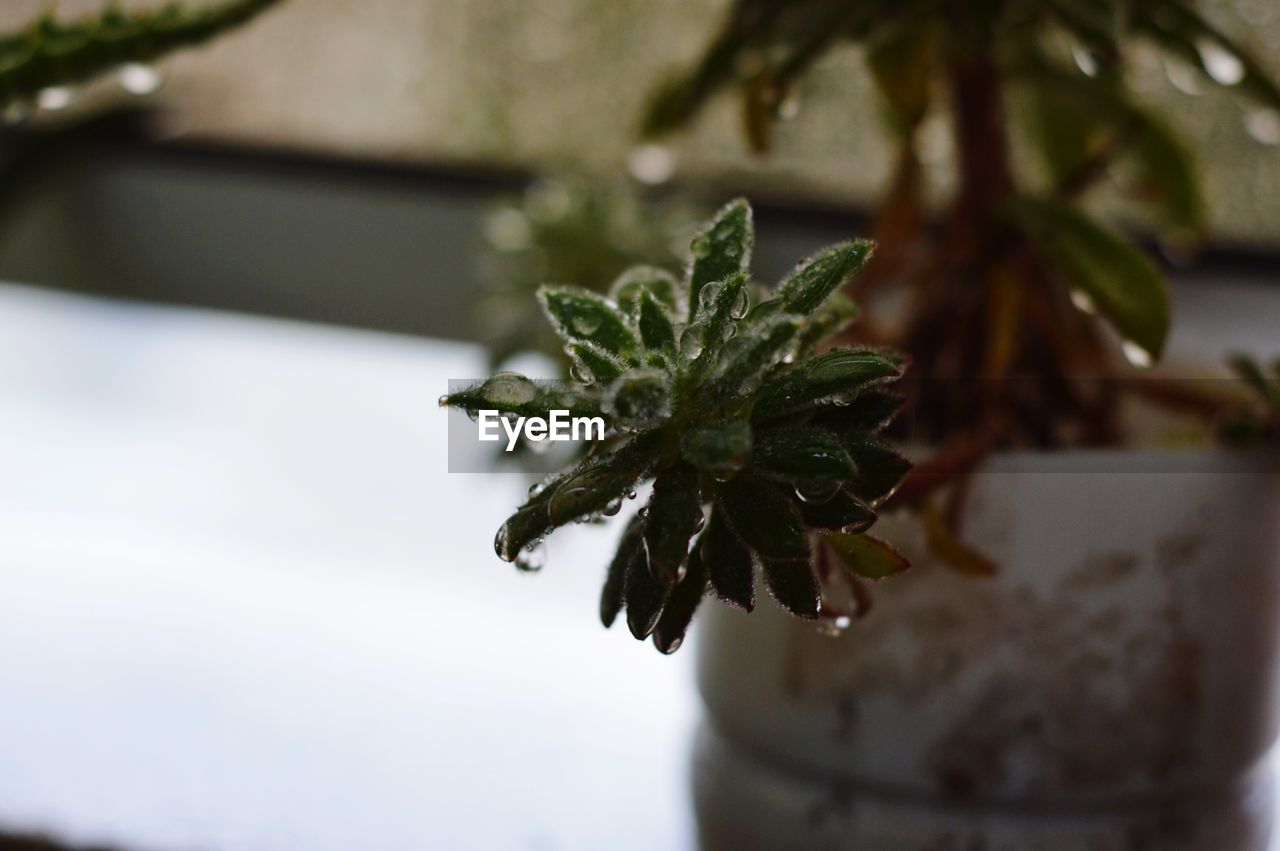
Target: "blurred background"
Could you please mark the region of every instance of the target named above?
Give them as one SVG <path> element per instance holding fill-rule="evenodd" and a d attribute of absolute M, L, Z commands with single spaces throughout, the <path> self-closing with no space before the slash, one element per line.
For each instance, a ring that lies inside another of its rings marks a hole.
<path fill-rule="evenodd" d="M 477 305 L 524 273 L 562 269 L 539 231 L 592 203 L 586 222 L 656 220 L 653 238 L 635 245 L 588 227 L 581 239 L 603 254 L 598 273 L 661 249 L 675 263 L 695 212 L 742 193 L 756 201 L 761 240 L 755 269 L 768 280 L 813 248 L 860 232 L 893 158 L 858 51 L 838 50 L 803 81 L 765 159 L 745 152 L 734 106 L 726 101 L 669 144 L 638 144 L 635 125 L 654 80 L 697 55 L 726 2 L 682 0 L 289 0 L 220 40 L 41 101 L 30 119 L 3 132 L 0 195 L 0 765 L 0 847 L 26 848 L 18 834 L 42 834 L 65 846 L 158 849 L 674 848 L 692 845 L 684 756 L 697 713 L 687 650 L 669 660 L 594 621 L 595 598 L 614 533 L 576 529 L 552 544 L 549 568 L 533 581 L 492 557 L 492 530 L 528 485 L 520 475 L 446 475 L 444 417 L 434 403 L 449 379 L 483 375 L 489 356 L 477 341 L 526 332 L 480 323 Z M 1213 358 L 1242 346 L 1274 353 L 1280 325 L 1280 115 L 1208 93 L 1187 67 L 1139 54 L 1135 84 L 1202 151 L 1211 238 L 1195 252 L 1165 247 L 1176 292 L 1175 356 Z M 1280 8 L 1271 0 L 1206 3 L 1210 13 L 1280 68 Z M 952 156 L 941 116 L 923 128 L 929 196 L 945 194 Z M 0 8 L 0 31 L 16 30 L 47 7 L 45 0 L 10 0 Z M 93 0 L 61 0 L 63 17 L 101 9 Z"/>

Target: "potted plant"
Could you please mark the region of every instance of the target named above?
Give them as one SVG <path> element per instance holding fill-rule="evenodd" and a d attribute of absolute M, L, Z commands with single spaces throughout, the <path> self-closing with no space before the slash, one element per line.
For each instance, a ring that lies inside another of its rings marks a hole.
<path fill-rule="evenodd" d="M 745 284 L 748 208 L 731 204 L 696 241 L 686 279 L 623 277 L 610 300 L 547 289 L 542 300 L 590 385 L 573 393 L 504 375 L 444 401 L 472 410 L 489 405 L 520 414 L 556 405 L 610 415 L 617 443 L 536 492 L 498 534 L 499 554 L 511 561 L 555 524 L 614 510 L 638 479 L 657 475 L 648 513 L 627 527 L 605 586 L 605 623 L 625 604 L 632 631 L 672 650 L 706 588 L 748 610 L 756 572 L 793 619 L 765 607 L 750 616 L 717 605 L 701 620 L 699 682 L 708 710 L 695 775 L 702 837 L 707 847 L 1264 849 L 1271 811 L 1261 761 L 1274 738 L 1280 490 L 1273 453 L 1210 445 L 1276 434 L 1280 370 L 1243 359 L 1233 364 L 1255 397 L 1137 372 L 1160 359 L 1170 323 L 1169 295 L 1158 267 L 1124 237 L 1098 222 L 1081 201 L 1104 178 L 1113 177 L 1173 235 L 1193 234 L 1203 222 L 1194 161 L 1158 115 L 1138 103 L 1124 81 L 1125 61 L 1137 40 L 1151 43 L 1276 110 L 1280 92 L 1250 55 L 1183 1 L 911 4 L 739 0 L 696 68 L 660 91 L 644 123 L 651 135 L 679 128 L 719 89 L 738 88 L 749 141 L 760 148 L 798 76 L 836 43 L 862 43 L 899 143 L 898 164 L 872 228 L 879 253 L 863 270 L 845 246 L 817 255 L 774 290 L 751 295 Z M 948 98 L 957 160 L 956 187 L 936 230 L 925 215 L 916 133 L 941 91 Z M 1205 448 L 1175 451 L 1141 445 L 1153 404 L 1199 424 Z M 1039 182 L 1014 168 L 1011 98 L 1025 96 L 1022 133 L 1043 155 Z M 850 295 L 875 308 L 896 291 L 907 306 L 849 326 Z M 743 354 L 790 325 L 788 342 L 745 360 Z M 873 609 L 867 579 L 900 573 L 909 561 L 914 569 L 877 587 Z M 907 467 L 886 438 L 919 462 L 899 488 Z M 907 400 L 898 421 L 886 383 Z M 831 357 L 843 370 L 822 384 Z"/>

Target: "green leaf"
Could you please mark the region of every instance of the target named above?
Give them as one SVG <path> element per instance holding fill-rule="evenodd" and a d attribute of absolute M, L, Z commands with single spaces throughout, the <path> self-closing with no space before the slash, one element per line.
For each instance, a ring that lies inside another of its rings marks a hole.
<path fill-rule="evenodd" d="M 876 512 L 864 502 L 846 491 L 839 491 L 832 498 L 822 502 L 809 502 L 797 500 L 796 504 L 805 525 L 810 528 L 859 532 L 864 531 L 872 526 L 877 518 Z"/>
<path fill-rule="evenodd" d="M 707 569 L 697 551 L 690 556 L 687 573 L 671 592 L 653 633 L 654 644 L 663 654 L 671 654 L 680 647 L 697 608 L 705 595 L 708 582 Z"/>
<path fill-rule="evenodd" d="M 127 63 L 149 63 L 177 49 L 200 44 L 244 23 L 275 4 L 278 0 L 227 0 L 193 7 L 171 2 L 153 11 L 124 11 L 112 3 L 102 12 L 68 23 L 60 23 L 48 12 L 22 31 L 0 38 L 0 105 L 34 98 L 45 88 L 77 84 Z"/>
<path fill-rule="evenodd" d="M 649 569 L 658 580 L 667 585 L 673 585 L 685 566 L 690 541 L 703 525 L 702 503 L 697 474 L 689 466 L 677 465 L 664 470 L 655 480 L 645 520 L 643 533 Z"/>
<path fill-rule="evenodd" d="M 1123 338 L 1141 348 L 1155 361 L 1162 353 L 1170 322 L 1170 304 L 1167 286 L 1159 271 L 1140 251 L 1119 237 L 1101 227 L 1079 210 L 1059 202 L 1022 197 L 1010 206 L 1011 221 L 1022 227 L 1045 258 L 1059 271 L 1072 287 L 1085 293 Z"/>
<path fill-rule="evenodd" d="M 912 464 L 885 443 L 865 435 L 840 435 L 841 439 L 858 468 L 858 477 L 851 489 L 852 493 L 872 506 L 876 506 L 892 495 L 910 471 Z"/>
<path fill-rule="evenodd" d="M 571 390 L 556 385 L 540 383 L 513 372 L 499 372 L 490 378 L 448 395 L 440 401 L 443 406 L 459 408 L 474 416 L 480 410 L 496 410 L 504 414 L 526 417 L 534 416 L 547 417 L 551 410 L 568 410 L 571 416 L 597 416 L 601 414 L 599 394 L 592 388 L 575 388 Z"/>
<path fill-rule="evenodd" d="M 808 558 L 808 544 L 798 516 L 790 501 L 776 486 L 748 474 L 740 474 L 719 492 L 718 502 L 729 525 L 747 547 L 764 561 L 787 561 Z"/>
<path fill-rule="evenodd" d="M 937 27 L 918 20 L 910 20 L 894 26 L 882 27 L 875 31 L 867 50 L 867 60 L 871 75 L 890 110 L 895 128 L 902 134 L 919 125 L 928 110 L 939 42 Z"/>
<path fill-rule="evenodd" d="M 749 422 L 745 420 L 722 420 L 697 428 L 686 433 L 680 439 L 681 457 L 696 468 L 719 479 L 727 478 L 745 466 L 752 452 L 752 432 Z"/>
<path fill-rule="evenodd" d="M 820 590 L 809 559 L 807 557 L 789 560 L 762 560 L 762 567 L 766 586 L 774 599 L 781 607 L 795 616 L 807 619 L 817 619 L 821 606 Z"/>
<path fill-rule="evenodd" d="M 638 347 L 638 341 L 620 310 L 601 295 L 579 287 L 543 285 L 537 293 L 544 310 L 558 333 L 567 345 L 586 343 L 615 357 L 625 359 L 634 355 Z"/>
<path fill-rule="evenodd" d="M 750 325 L 723 349 L 718 381 L 715 382 L 712 401 L 717 403 L 737 397 L 745 390 L 758 385 L 760 375 L 787 356 L 792 341 L 802 326 L 801 318 L 788 314 L 777 314 Z"/>
<path fill-rule="evenodd" d="M 567 346 L 566 350 L 572 362 L 572 375 L 579 380 L 586 382 L 603 383 L 619 378 L 626 369 L 626 365 L 620 360 L 601 348 L 588 343 L 575 343 Z"/>
<path fill-rule="evenodd" d="M 736 273 L 748 274 L 754 237 L 751 208 L 746 200 L 740 198 L 726 204 L 709 223 L 698 232 L 691 244 L 692 257 L 688 274 L 689 288 L 689 316 L 696 316 L 700 302 L 700 291 L 706 284 L 725 281 Z"/>
<path fill-rule="evenodd" d="M 857 577 L 868 579 L 882 579 L 902 572 L 908 569 L 910 565 L 907 559 L 887 544 L 871 535 L 837 532 L 824 535 L 824 540 L 843 565 Z"/>
<path fill-rule="evenodd" d="M 813 428 L 768 431 L 757 438 L 753 452 L 752 465 L 754 470 L 764 475 L 779 478 L 793 483 L 816 479 L 833 480 L 851 480 L 858 474 L 855 463 L 836 437 L 825 431 Z"/>
<path fill-rule="evenodd" d="M 674 354 L 676 346 L 676 338 L 674 326 L 667 310 L 649 290 L 643 290 L 640 297 L 638 326 L 642 343 L 648 350 L 666 352 Z"/>
<path fill-rule="evenodd" d="M 785 277 L 779 286 L 778 293 L 785 311 L 802 314 L 809 314 L 825 301 L 837 288 L 857 274 L 870 258 L 875 244 L 864 239 L 832 246 L 803 261 Z"/>
<path fill-rule="evenodd" d="M 686 359 L 695 363 L 696 367 L 691 373 L 702 376 L 719 354 L 723 346 L 734 334 L 736 318 L 745 312 L 744 304 L 748 297 L 745 276 L 736 272 L 722 282 L 710 282 L 703 288 L 700 302 L 695 313 L 695 320 L 684 328 L 680 341 L 681 350 Z"/>
<path fill-rule="evenodd" d="M 624 313 L 635 316 L 639 313 L 642 295 L 647 292 L 657 301 L 674 313 L 679 310 L 684 300 L 682 286 L 673 275 L 663 269 L 651 266 L 636 266 L 627 270 L 614 281 L 610 288 L 610 297 Z"/>
<path fill-rule="evenodd" d="M 654 433 L 641 435 L 614 451 L 590 457 L 568 474 L 547 487 L 544 493 L 549 493 L 546 503 L 548 525 L 555 527 L 602 512 L 624 496 L 638 480 L 644 476 L 656 461 L 656 437 Z"/>
<path fill-rule="evenodd" d="M 1261 397 L 1269 406 L 1280 407 L 1280 380 L 1274 381 L 1268 378 L 1261 366 L 1254 358 L 1241 354 L 1235 354 L 1228 359 L 1228 363 L 1231 369 L 1250 389 Z"/>
<path fill-rule="evenodd" d="M 670 587 L 656 580 L 643 559 L 638 557 L 629 564 L 624 585 L 624 596 L 627 613 L 628 628 L 637 640 L 643 640 L 652 633 L 658 622 L 668 598 Z"/>
<path fill-rule="evenodd" d="M 765 384 L 753 409 L 753 419 L 768 419 L 786 415 L 830 401 L 833 397 L 850 398 L 867 388 L 899 376 L 901 372 L 901 361 L 886 354 L 870 349 L 839 347 L 815 356 Z"/>
<path fill-rule="evenodd" d="M 1133 155 L 1137 168 L 1143 196 L 1154 205 L 1168 224 L 1191 231 L 1200 231 L 1205 225 L 1205 207 L 1199 172 L 1194 154 L 1167 124 L 1149 115 L 1135 134 Z"/>
<path fill-rule="evenodd" d="M 750 612 L 755 607 L 754 580 L 754 566 L 750 553 L 739 541 L 725 523 L 721 510 L 713 510 L 708 526 L 699 539 L 698 548 L 701 562 L 707 567 L 712 588 L 721 599 Z"/>
<path fill-rule="evenodd" d="M 639 516 L 633 516 L 624 531 L 608 570 L 600 601 L 600 620 L 606 628 L 610 628 L 623 607 L 627 573 L 635 565 L 643 566 L 644 549 L 641 524 Z"/>
<path fill-rule="evenodd" d="M 632 370 L 613 382 L 609 390 L 605 407 L 611 417 L 613 425 L 623 430 L 632 431 L 646 430 L 660 427 L 670 415 L 670 384 L 665 374 L 657 370 Z"/>

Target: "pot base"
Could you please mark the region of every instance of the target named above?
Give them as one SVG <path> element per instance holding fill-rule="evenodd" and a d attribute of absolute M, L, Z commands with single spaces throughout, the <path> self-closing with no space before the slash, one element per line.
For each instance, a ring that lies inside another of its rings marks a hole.
<path fill-rule="evenodd" d="M 1255 778 L 1226 799 L 1173 802 L 1163 806 L 1124 809 L 1056 810 L 981 807 L 878 794 L 839 782 L 796 774 L 737 748 L 704 721 L 696 737 L 692 765 L 692 783 L 700 846 L 703 851 L 804 848 L 857 851 L 1172 851 L 1267 851 L 1272 823 L 1274 783 L 1270 772 Z"/>

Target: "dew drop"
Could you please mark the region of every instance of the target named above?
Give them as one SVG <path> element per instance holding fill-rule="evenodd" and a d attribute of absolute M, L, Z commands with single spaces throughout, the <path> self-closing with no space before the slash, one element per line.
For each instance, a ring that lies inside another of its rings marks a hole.
<path fill-rule="evenodd" d="M 1096 77 L 1098 70 L 1098 64 L 1096 59 L 1092 53 L 1083 47 L 1077 45 L 1072 47 L 1072 55 L 1076 65 L 1082 73 L 1089 77 Z"/>
<path fill-rule="evenodd" d="M 449 402 L 449 394 L 443 394 L 438 397 L 437 402 L 438 406 L 442 408 L 447 407 Z"/>
<path fill-rule="evenodd" d="M 1195 70 L 1185 63 L 1173 60 L 1166 60 L 1165 65 L 1166 76 L 1175 89 L 1185 94 L 1195 96 L 1202 95 L 1201 82 Z"/>
<path fill-rule="evenodd" d="M 1083 290 L 1075 289 L 1070 292 L 1070 299 L 1073 305 L 1081 312 L 1090 315 L 1094 315 L 1098 312 L 1096 306 L 1091 296 Z"/>
<path fill-rule="evenodd" d="M 25 99 L 18 99 L 7 102 L 0 111 L 0 120 L 5 126 L 16 127 L 22 125 L 30 118 L 34 110 L 32 102 Z"/>
<path fill-rule="evenodd" d="M 153 67 L 143 63 L 130 63 L 121 67 L 119 73 L 119 79 L 121 87 L 131 94 L 141 96 L 152 94 L 160 88 L 163 82 L 163 76 Z"/>
<path fill-rule="evenodd" d="M 528 497 L 532 499 L 541 495 L 545 490 L 548 485 L 544 482 L 538 482 L 531 485 L 528 490 Z"/>
<path fill-rule="evenodd" d="M 1271 109 L 1259 109 L 1250 112 L 1246 115 L 1244 123 L 1247 132 L 1256 142 L 1266 145 L 1280 145 L 1280 113 Z"/>
<path fill-rule="evenodd" d="M 807 503 L 822 503 L 831 500 L 841 488 L 840 480 L 823 478 L 807 480 L 797 484 L 795 491 L 798 498 Z"/>
<path fill-rule="evenodd" d="M 745 287 L 739 293 L 730 314 L 732 319 L 739 320 L 745 317 L 749 308 L 749 295 Z"/>
<path fill-rule="evenodd" d="M 485 400 L 501 407 L 513 407 L 529 403 L 536 397 L 537 389 L 531 380 L 517 373 L 502 371 L 487 379 L 482 387 Z"/>
<path fill-rule="evenodd" d="M 838 615 L 838 616 L 820 619 L 817 625 L 818 632 L 826 637 L 836 638 L 842 635 L 849 627 L 852 621 L 851 617 L 847 615 Z"/>
<path fill-rule="evenodd" d="M 586 385 L 593 383 L 594 377 L 586 367 L 578 363 L 573 363 L 570 368 L 570 378 L 577 383 Z"/>
<path fill-rule="evenodd" d="M 607 517 L 616 516 L 621 509 L 622 503 L 622 499 L 619 497 L 611 500 L 606 504 L 602 511 L 602 514 Z"/>
<path fill-rule="evenodd" d="M 570 322 L 573 331 L 578 335 L 582 337 L 589 337 L 593 334 L 600 328 L 601 320 L 598 315 L 591 313 L 578 313 L 571 317 Z"/>
<path fill-rule="evenodd" d="M 696 359 L 702 352 L 705 346 L 704 339 L 706 328 L 704 323 L 696 323 L 686 327 L 681 336 L 680 343 L 682 353 L 686 359 L 691 360 Z"/>
<path fill-rule="evenodd" d="M 1122 344 L 1122 351 L 1127 361 L 1132 365 L 1139 368 L 1150 368 L 1153 364 L 1153 358 L 1150 352 L 1141 346 L 1131 341 L 1124 341 Z"/>
<path fill-rule="evenodd" d="M 65 86 L 52 86 L 40 91 L 37 98 L 37 104 L 41 110 L 56 111 L 67 108 L 75 99 L 76 93 L 73 88 Z"/>
<path fill-rule="evenodd" d="M 701 309 L 705 311 L 710 311 L 713 307 L 723 287 L 722 283 L 712 282 L 703 286 L 698 295 L 699 304 Z"/>
<path fill-rule="evenodd" d="M 673 153 L 666 146 L 655 144 L 645 144 L 632 151 L 628 159 L 628 170 L 633 177 L 640 182 L 649 185 L 663 184 L 672 178 L 675 170 L 675 159 Z"/>
<path fill-rule="evenodd" d="M 637 492 L 634 490 L 629 490 L 626 495 L 627 500 L 633 500 L 637 498 Z"/>
<path fill-rule="evenodd" d="M 521 551 L 513 562 L 517 569 L 524 572 L 537 572 L 545 565 L 546 557 L 546 549 L 543 541 L 539 539 Z"/>
<path fill-rule="evenodd" d="M 1243 64 L 1238 57 L 1213 40 L 1203 40 L 1196 46 L 1206 73 L 1216 82 L 1225 86 L 1234 86 L 1241 82 L 1246 74 Z"/>

